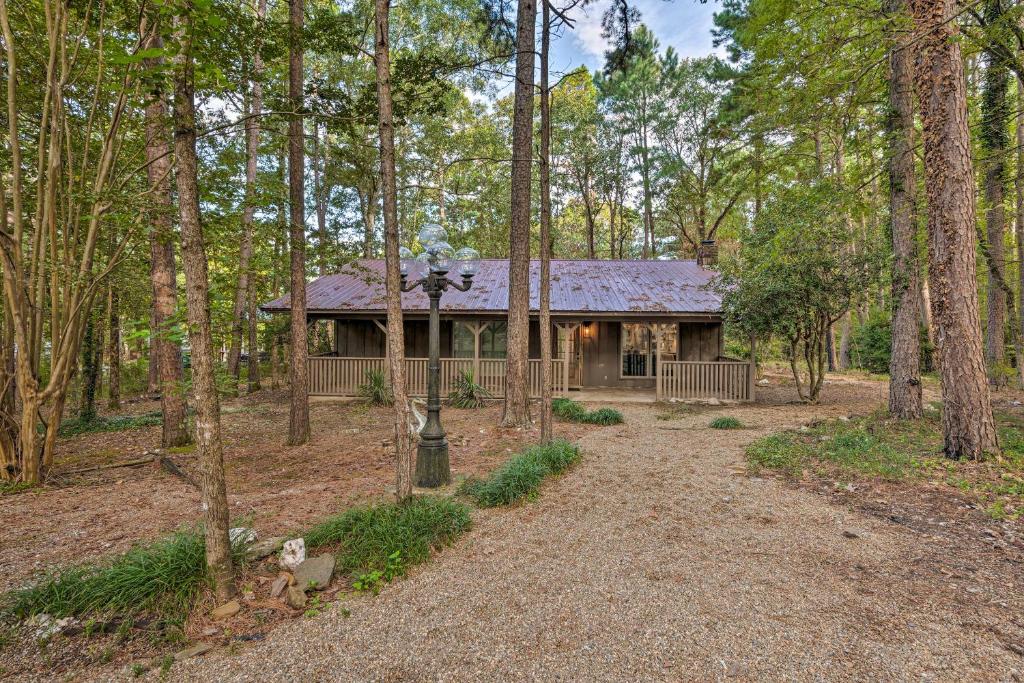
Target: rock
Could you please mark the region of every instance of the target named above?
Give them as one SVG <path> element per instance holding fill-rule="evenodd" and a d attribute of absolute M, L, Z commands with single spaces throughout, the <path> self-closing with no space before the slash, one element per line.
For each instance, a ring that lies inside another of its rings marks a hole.
<path fill-rule="evenodd" d="M 294 573 L 296 585 L 303 590 L 311 588 L 321 590 L 329 585 L 335 566 L 335 556 L 328 554 L 323 554 L 306 560 L 297 567 Z"/>
<path fill-rule="evenodd" d="M 251 561 L 262 559 L 281 550 L 286 538 L 284 537 L 271 537 L 252 543 L 246 550 L 246 558 Z"/>
<path fill-rule="evenodd" d="M 293 571 L 306 559 L 304 539 L 300 538 L 284 542 L 281 555 L 280 562 L 281 566 L 289 570 Z"/>
<path fill-rule="evenodd" d="M 257 540 L 258 536 L 257 532 L 254 529 L 246 527 L 238 527 L 229 529 L 229 540 L 232 545 L 247 545 L 253 543 Z"/>
<path fill-rule="evenodd" d="M 222 605 L 211 611 L 210 616 L 215 620 L 223 620 L 236 615 L 241 609 L 240 603 L 236 600 L 232 600 Z"/>
<path fill-rule="evenodd" d="M 863 531 L 856 529 L 848 528 L 843 530 L 842 535 L 847 538 L 854 539 L 862 537 L 865 533 Z"/>
<path fill-rule="evenodd" d="M 285 601 L 288 606 L 297 610 L 305 608 L 306 602 L 306 596 L 304 591 L 297 586 L 289 586 L 285 594 Z"/>
<path fill-rule="evenodd" d="M 282 595 L 286 588 L 293 583 L 293 579 L 292 575 L 286 572 L 282 572 L 274 581 L 271 586 L 270 595 L 273 598 L 277 598 Z"/>
<path fill-rule="evenodd" d="M 203 655 L 204 654 L 214 649 L 213 643 L 203 642 L 181 651 L 177 652 L 174 656 L 175 661 L 180 661 Z"/>
<path fill-rule="evenodd" d="M 55 619 L 50 615 L 45 613 L 41 613 L 29 619 L 28 624 L 34 628 L 37 640 L 48 640 L 54 635 L 68 631 L 77 626 L 78 622 L 74 617 L 67 617 L 59 619 Z"/>
<path fill-rule="evenodd" d="M 848 422 L 852 419 L 848 416 L 839 416 L 838 420 L 844 422 Z"/>
<path fill-rule="evenodd" d="M 759 386 L 769 386 L 770 382 L 767 378 L 763 378 L 759 380 L 755 383 Z"/>

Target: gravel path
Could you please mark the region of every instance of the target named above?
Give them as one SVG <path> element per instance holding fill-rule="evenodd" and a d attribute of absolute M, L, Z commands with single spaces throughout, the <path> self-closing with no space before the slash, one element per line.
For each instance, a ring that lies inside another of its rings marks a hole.
<path fill-rule="evenodd" d="M 1006 648 L 978 598 L 991 589 L 942 578 L 915 532 L 829 504 L 825 498 L 774 480 L 744 475 L 742 447 L 764 433 L 851 409 L 842 403 L 829 406 L 742 406 L 714 411 L 739 417 L 749 428 L 727 432 L 708 429 L 709 412 L 658 421 L 656 405 L 623 406 L 627 425 L 594 431 L 581 441 L 586 459 L 569 474 L 548 484 L 539 500 L 519 508 L 478 514 L 476 527 L 464 540 L 377 597 L 350 599 L 348 619 L 337 610 L 284 626 L 234 655 L 221 651 L 174 666 L 172 680 L 237 681 L 614 680 L 1016 680 L 1024 660 Z M 1011 588 L 1010 603 L 1018 602 L 1021 581 L 995 581 Z M 862 532 L 858 539 L 843 536 L 851 528 Z"/>

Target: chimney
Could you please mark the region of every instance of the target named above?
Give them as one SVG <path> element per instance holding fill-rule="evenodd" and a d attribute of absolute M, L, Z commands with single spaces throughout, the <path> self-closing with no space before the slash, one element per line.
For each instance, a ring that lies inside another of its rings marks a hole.
<path fill-rule="evenodd" d="M 715 240 L 712 239 L 708 240 L 702 240 L 697 255 L 697 261 L 698 265 L 704 268 L 712 268 L 717 264 L 718 250 Z"/>

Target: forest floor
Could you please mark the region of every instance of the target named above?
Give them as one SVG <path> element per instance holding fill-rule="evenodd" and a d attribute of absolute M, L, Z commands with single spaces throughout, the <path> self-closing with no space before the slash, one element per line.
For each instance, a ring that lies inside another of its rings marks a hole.
<path fill-rule="evenodd" d="M 572 471 L 546 485 L 539 498 L 522 506 L 474 513 L 474 530 L 377 596 L 336 594 L 317 617 L 253 626 L 242 615 L 208 635 L 208 624 L 193 625 L 189 637 L 230 643 L 200 658 L 175 663 L 167 673 L 175 680 L 498 680 L 511 678 L 617 680 L 910 680 L 1019 680 L 1024 673 L 1024 553 L 1017 520 L 994 520 L 969 496 L 937 482 L 865 480 L 851 486 L 809 472 L 796 477 L 755 473 L 747 466 L 746 449 L 760 437 L 828 419 L 868 414 L 885 404 L 886 383 L 852 376 L 832 376 L 817 407 L 795 403 L 791 381 L 774 374 L 753 405 L 622 404 L 626 424 L 593 430 L 559 423 L 560 434 L 579 442 L 585 457 Z M 313 404 L 314 441 L 299 453 L 279 445 L 288 417 L 283 396 L 264 395 L 226 403 L 228 481 L 233 510 L 265 535 L 286 532 L 351 504 L 377 497 L 391 484 L 386 412 L 351 404 Z M 37 567 L 115 552 L 198 518 L 198 497 L 188 484 L 149 465 L 93 473 L 57 488 L 0 497 L 0 512 L 15 531 L 2 539 L 3 580 L 10 588 Z M 484 412 L 447 410 L 445 419 L 453 438 L 455 475 L 487 472 L 532 434 L 497 430 L 498 406 Z M 139 454 L 158 438 L 154 429 L 68 439 L 65 468 Z M 75 679 L 123 680 L 128 673 L 123 656 L 63 659 L 54 651 L 7 671 L 31 680 L 50 670 Z M 741 429 L 711 430 L 708 422 L 723 415 L 739 418 Z M 1003 409 L 1021 411 L 1014 393 L 996 396 Z M 191 460 L 174 455 L 186 471 Z"/>

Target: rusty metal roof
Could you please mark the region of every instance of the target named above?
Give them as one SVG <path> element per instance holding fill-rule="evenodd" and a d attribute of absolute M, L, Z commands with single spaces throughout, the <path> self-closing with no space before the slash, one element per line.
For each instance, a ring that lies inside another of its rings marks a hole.
<path fill-rule="evenodd" d="M 716 272 L 701 267 L 693 260 L 551 260 L 551 311 L 555 314 L 593 313 L 598 314 L 719 314 L 722 298 L 708 287 Z M 318 278 L 307 285 L 307 309 L 310 314 L 346 312 L 353 313 L 369 313 L 385 311 L 384 260 L 363 258 L 345 265 L 339 273 Z M 470 290 L 464 293 L 450 288 L 441 299 L 441 311 L 449 313 L 502 313 L 508 309 L 508 259 L 489 259 L 483 260 Z M 403 310 L 409 312 L 426 312 L 429 306 L 428 296 L 419 289 L 403 294 Z M 539 310 L 539 260 L 532 260 L 530 274 L 530 310 Z M 267 312 L 289 311 L 289 299 L 287 295 L 260 307 Z"/>

